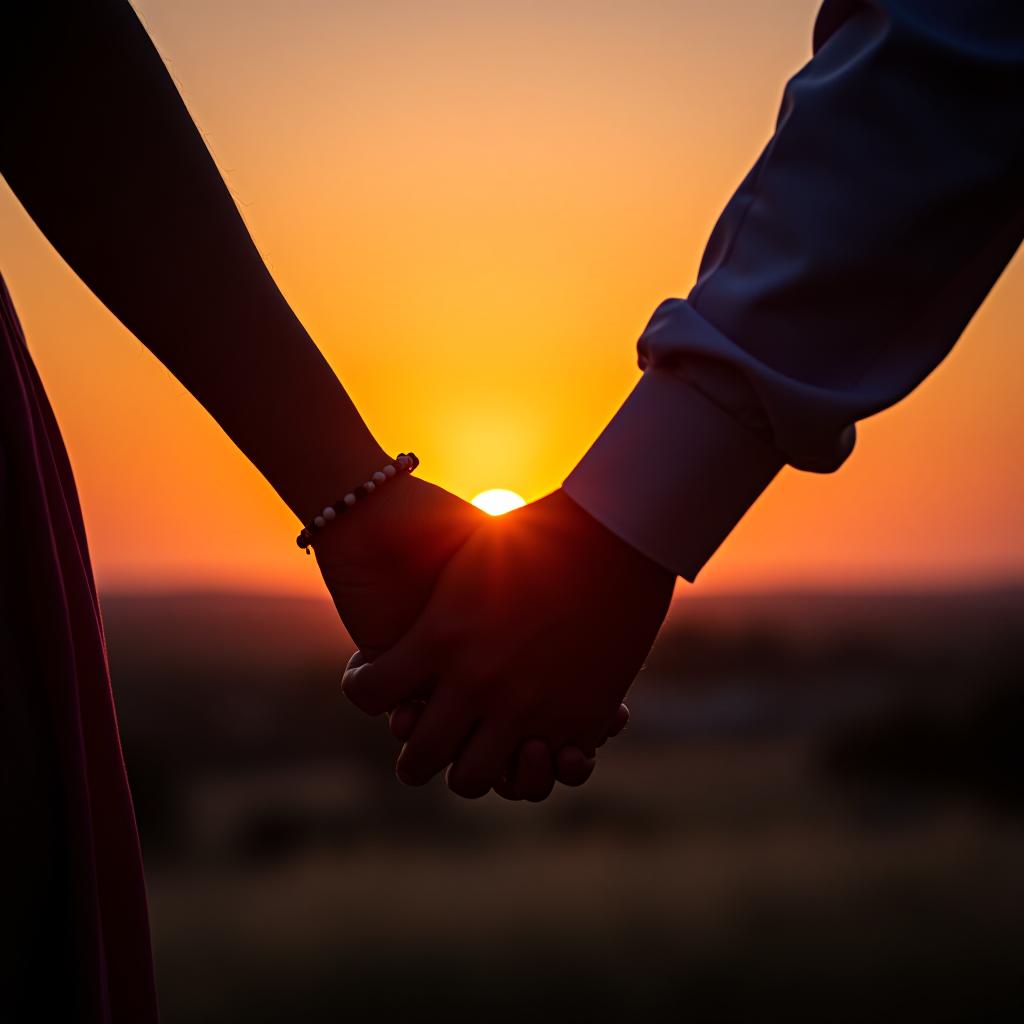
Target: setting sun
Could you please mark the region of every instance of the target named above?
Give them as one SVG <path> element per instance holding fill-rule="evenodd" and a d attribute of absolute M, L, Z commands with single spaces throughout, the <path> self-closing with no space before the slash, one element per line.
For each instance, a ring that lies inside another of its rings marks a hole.
<path fill-rule="evenodd" d="M 531 499 L 558 488 L 638 380 L 635 341 L 661 300 L 690 293 L 710 229 L 774 129 L 784 82 L 810 57 L 808 31 L 821 1 L 615 4 L 401 3 L 132 0 L 179 83 L 278 285 L 385 450 L 415 446 L 427 480 L 463 498 L 501 481 Z M 87 521 L 89 547 L 100 590 L 245 589 L 322 596 L 322 582 L 311 560 L 295 555 L 295 517 L 212 418 L 76 277 L 0 181 L 0 264 L 67 443 Z M 855 455 L 832 477 L 784 470 L 701 573 L 701 590 L 911 585 L 1017 577 L 1024 569 L 1024 475 L 1011 437 L 1020 433 L 1024 350 L 1013 344 L 1024 310 L 1024 259 L 1019 254 L 948 358 L 904 404 L 863 423 Z M 209 526 L 210 508 L 246 510 L 232 522 L 231 541 Z M 744 71 L 723 85 L 724 40 L 730 64 Z"/>
<path fill-rule="evenodd" d="M 492 516 L 497 516 L 526 505 L 525 500 L 518 494 L 512 491 L 498 488 L 485 491 L 477 495 L 472 501 L 473 505 Z"/>

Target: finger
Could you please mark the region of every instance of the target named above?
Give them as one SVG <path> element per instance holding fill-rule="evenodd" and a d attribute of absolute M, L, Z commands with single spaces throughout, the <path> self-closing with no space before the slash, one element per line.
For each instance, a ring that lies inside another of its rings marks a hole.
<path fill-rule="evenodd" d="M 424 705 L 423 701 L 411 701 L 401 705 L 392 711 L 389 716 L 389 730 L 397 740 L 405 741 L 410 737 Z M 357 668 L 371 661 L 362 650 L 358 648 L 350 658 L 346 666 L 346 670 Z"/>
<path fill-rule="evenodd" d="M 396 763 L 396 774 L 403 783 L 416 786 L 423 785 L 457 758 L 475 724 L 475 715 L 467 706 L 462 693 L 454 689 L 441 688 L 432 695 L 421 714 L 410 738 L 403 748 Z"/>
<path fill-rule="evenodd" d="M 425 705 L 423 701 L 411 701 L 400 705 L 389 714 L 389 728 L 391 733 L 395 738 L 404 742 L 410 738 Z"/>
<path fill-rule="evenodd" d="M 488 719 L 478 727 L 448 772 L 446 780 L 449 788 L 458 795 L 470 799 L 476 799 L 485 795 L 496 784 L 500 782 L 505 769 L 519 742 L 519 733 L 506 722 L 498 722 Z"/>
<path fill-rule="evenodd" d="M 599 742 L 598 746 L 602 746 L 607 739 L 615 737 L 625 729 L 630 719 L 630 713 L 628 707 L 624 704 L 620 704 L 605 739 Z"/>
<path fill-rule="evenodd" d="M 493 787 L 494 792 L 503 799 L 511 801 L 518 801 L 522 799 L 515 785 L 515 763 L 505 771 Z"/>
<path fill-rule="evenodd" d="M 612 726 L 609 731 L 608 736 L 613 737 L 622 732 L 628 724 L 630 719 L 630 712 L 628 706 L 623 703 L 619 707 L 616 713 Z"/>
<path fill-rule="evenodd" d="M 596 758 L 587 756 L 579 747 L 569 746 L 561 749 L 555 759 L 555 776 L 558 782 L 568 786 L 575 787 L 583 785 L 591 776 L 596 766 Z"/>
<path fill-rule="evenodd" d="M 351 668 L 359 668 L 360 665 L 368 665 L 372 659 L 367 657 L 360 648 L 356 648 L 352 655 L 345 666 L 346 673 Z"/>
<path fill-rule="evenodd" d="M 549 796 L 554 787 L 555 778 L 551 755 L 547 743 L 537 738 L 526 742 L 520 747 L 515 782 L 516 790 L 523 798 L 532 802 L 540 802 Z"/>
<path fill-rule="evenodd" d="M 364 712 L 372 716 L 384 713 L 422 693 L 429 691 L 432 674 L 432 661 L 427 655 L 426 644 L 421 641 L 421 634 L 412 631 L 395 646 L 372 660 L 353 665 L 356 655 L 350 661 L 342 679 L 342 690 L 351 702 Z"/>

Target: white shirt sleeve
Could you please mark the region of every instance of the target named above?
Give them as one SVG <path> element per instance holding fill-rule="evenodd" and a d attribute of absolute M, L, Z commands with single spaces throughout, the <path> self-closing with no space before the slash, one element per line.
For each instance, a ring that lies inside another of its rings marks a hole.
<path fill-rule="evenodd" d="M 638 344 L 642 376 L 631 395 L 563 485 L 568 495 L 600 522 L 652 559 L 691 581 L 783 464 L 823 473 L 837 469 L 853 449 L 856 421 L 890 406 L 916 387 L 950 350 L 1024 238 L 1024 4 L 1016 0 L 826 0 L 816 20 L 814 58 L 788 83 L 774 136 L 727 206 L 709 240 L 697 282 L 687 299 L 669 299 L 658 308 Z"/>

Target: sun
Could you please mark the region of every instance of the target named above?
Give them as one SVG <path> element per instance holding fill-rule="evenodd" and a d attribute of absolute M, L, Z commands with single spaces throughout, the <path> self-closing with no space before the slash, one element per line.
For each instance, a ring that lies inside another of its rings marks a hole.
<path fill-rule="evenodd" d="M 472 504 L 488 514 L 493 516 L 497 516 L 526 505 L 525 500 L 518 494 L 510 490 L 497 488 L 486 490 L 472 499 Z"/>

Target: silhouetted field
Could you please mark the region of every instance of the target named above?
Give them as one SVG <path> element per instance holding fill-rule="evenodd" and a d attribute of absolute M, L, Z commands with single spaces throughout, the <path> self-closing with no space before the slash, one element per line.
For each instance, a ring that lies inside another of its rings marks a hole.
<path fill-rule="evenodd" d="M 679 601 L 631 697 L 634 719 L 626 734 L 603 749 L 597 775 L 583 791 L 560 791 L 545 805 L 458 801 L 440 784 L 406 791 L 390 773 L 395 747 L 382 721 L 365 720 L 342 700 L 337 684 L 351 645 L 326 602 L 218 595 L 106 595 L 104 606 L 113 675 L 147 860 L 165 1023 L 513 1020 L 777 1021 L 1018 1021 L 1024 1008 L 1024 590 L 959 594 L 689 598 Z"/>

